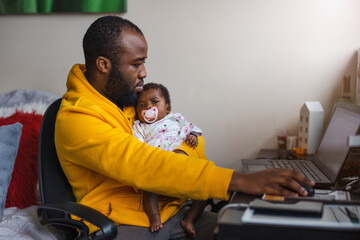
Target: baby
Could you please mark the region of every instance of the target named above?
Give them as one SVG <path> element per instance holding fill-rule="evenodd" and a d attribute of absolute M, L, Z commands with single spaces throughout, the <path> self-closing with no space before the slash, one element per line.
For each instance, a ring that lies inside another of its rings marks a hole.
<path fill-rule="evenodd" d="M 143 91 L 139 96 L 137 101 L 136 110 L 138 118 L 134 123 L 133 128 L 134 135 L 142 141 L 147 143 L 151 146 L 155 146 L 167 151 L 172 151 L 178 153 L 187 154 L 177 148 L 185 141 L 191 148 L 196 148 L 198 144 L 197 136 L 201 136 L 202 132 L 199 128 L 189 122 L 182 116 L 178 113 L 171 113 L 171 105 L 170 96 L 167 88 L 160 84 L 152 83 L 148 83 L 143 86 Z M 150 192 L 144 192 L 144 204 L 150 223 L 150 232 L 158 231 L 163 228 L 158 207 L 158 195 Z M 194 221 L 201 215 L 206 205 L 206 201 L 196 201 L 194 200 L 187 214 L 181 222 L 182 226 L 189 236 L 195 237 Z"/>

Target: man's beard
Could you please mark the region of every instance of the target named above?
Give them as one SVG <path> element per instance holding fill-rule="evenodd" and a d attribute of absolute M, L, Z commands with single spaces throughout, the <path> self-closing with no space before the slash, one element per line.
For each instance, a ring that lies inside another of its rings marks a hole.
<path fill-rule="evenodd" d="M 135 106 L 137 101 L 138 95 L 131 88 L 127 82 L 126 78 L 122 72 L 120 71 L 119 71 L 116 67 L 111 70 L 108 81 L 106 85 L 106 89 L 109 99 L 119 107 L 122 108 L 126 106 Z"/>

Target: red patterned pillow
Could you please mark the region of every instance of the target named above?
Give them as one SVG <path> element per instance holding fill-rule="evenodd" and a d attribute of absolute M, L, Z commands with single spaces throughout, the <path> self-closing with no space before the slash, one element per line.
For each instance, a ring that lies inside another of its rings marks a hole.
<path fill-rule="evenodd" d="M 19 122 L 23 125 L 21 138 L 14 168 L 6 199 L 5 207 L 12 207 L 25 208 L 33 205 L 37 205 L 36 191 L 36 187 L 38 180 L 38 167 L 37 163 L 38 149 L 38 141 L 42 115 L 35 113 L 25 113 L 17 110 L 13 115 L 5 118 L 0 118 L 0 126 Z"/>

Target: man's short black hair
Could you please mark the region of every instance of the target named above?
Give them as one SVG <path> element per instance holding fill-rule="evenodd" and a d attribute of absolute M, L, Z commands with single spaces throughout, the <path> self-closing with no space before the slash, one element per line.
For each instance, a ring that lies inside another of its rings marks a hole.
<path fill-rule="evenodd" d="M 161 91 L 161 93 L 165 99 L 165 101 L 169 106 L 170 110 L 171 108 L 171 104 L 170 95 L 168 89 L 163 85 L 158 83 L 154 83 L 150 82 L 143 85 L 143 91 L 145 91 L 151 89 L 157 89 Z"/>
<path fill-rule="evenodd" d="M 116 49 L 117 49 L 119 43 L 118 41 L 121 35 L 123 29 L 128 29 L 133 30 L 142 35 L 144 35 L 139 28 L 134 24 L 128 20 L 122 18 L 117 16 L 105 16 L 96 20 L 88 29 L 84 36 L 83 41 L 83 47 L 85 58 L 85 63 L 88 68 L 93 64 L 95 64 L 96 59 L 100 56 L 108 58 L 111 62 L 115 62 Z"/>

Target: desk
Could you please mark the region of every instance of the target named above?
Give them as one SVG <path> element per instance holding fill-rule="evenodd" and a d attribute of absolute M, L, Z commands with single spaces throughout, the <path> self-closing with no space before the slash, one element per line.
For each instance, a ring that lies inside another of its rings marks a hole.
<path fill-rule="evenodd" d="M 257 153 L 256 159 L 298 159 L 311 160 L 313 155 L 303 154 L 305 155 L 299 155 L 295 153 L 296 152 L 292 150 L 288 150 L 270 149 L 261 149 L 258 154 Z"/>
<path fill-rule="evenodd" d="M 286 226 L 282 227 L 276 226 L 250 224 L 244 224 L 241 220 L 248 203 L 256 198 L 261 196 L 243 194 L 241 193 L 236 193 L 230 201 L 230 205 L 223 211 L 219 213 L 219 222 L 216 231 L 217 240 L 233 240 L 237 239 L 246 240 L 277 240 L 284 239 L 299 240 L 314 239 L 318 240 L 339 239 L 344 239 L 351 240 L 360 239 L 360 228 L 352 231 L 334 231 L 327 229 L 313 229 L 309 227 L 302 226 L 297 228 Z M 238 203 L 242 203 L 242 205 L 237 206 Z"/>
<path fill-rule="evenodd" d="M 256 198 L 260 198 L 263 196 L 261 195 L 252 195 L 236 192 L 232 197 L 229 202 L 231 204 L 235 203 L 239 203 L 248 204 L 249 203 Z M 350 193 L 351 202 L 348 203 L 355 204 L 360 204 L 360 193 Z"/>
<path fill-rule="evenodd" d="M 245 209 L 233 207 L 235 208 L 229 208 L 219 217 L 219 225 L 217 229 L 217 236 L 216 240 L 289 240 L 305 240 L 309 239 L 324 240 L 335 239 L 344 240 L 342 239 L 351 240 L 356 240 L 360 239 L 360 229 L 354 229 L 350 231 L 344 229 L 340 230 L 326 229 L 318 229 L 310 227 L 300 226 L 284 226 L 264 224 L 244 224 L 241 220 L 244 213 Z"/>
<path fill-rule="evenodd" d="M 299 240 L 306 239 L 314 239 L 319 240 L 324 239 L 360 239 L 360 229 L 355 232 L 324 230 L 318 230 L 307 227 L 303 227 L 295 230 L 287 227 L 278 227 L 259 225 L 246 226 L 240 221 L 245 210 L 245 207 L 240 206 L 235 206 L 235 204 L 247 204 L 256 198 L 260 198 L 260 195 L 251 195 L 240 193 L 235 193 L 229 202 L 234 207 L 228 208 L 219 215 L 219 224 L 215 232 L 217 236 L 217 240 L 249 239 L 253 240 L 258 239 L 267 239 L 265 240 L 274 239 L 295 239 Z M 265 150 L 260 151 L 257 158 L 274 158 L 278 157 L 279 152 L 276 150 L 263 149 Z M 360 204 L 360 194 L 351 193 L 351 199 L 359 201 L 356 205 Z M 308 159 L 311 159 L 311 156 L 304 156 Z"/>
<path fill-rule="evenodd" d="M 229 202 L 229 204 L 234 204 L 238 203 L 247 204 L 254 200 L 256 198 L 260 198 L 263 196 L 259 195 L 253 195 L 245 194 L 237 192 L 232 197 Z M 350 193 L 351 200 L 354 201 L 351 203 L 360 204 L 360 194 L 358 193 Z"/>

